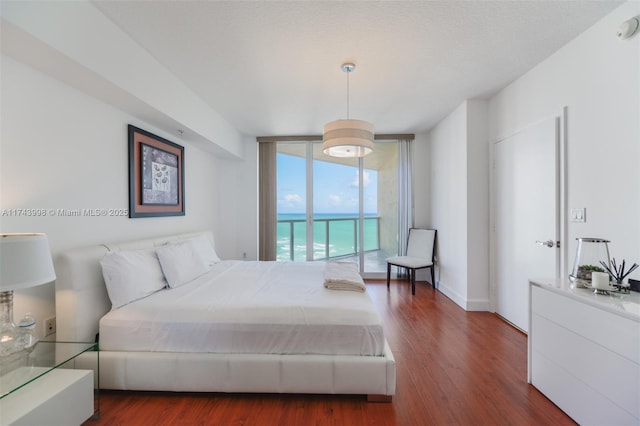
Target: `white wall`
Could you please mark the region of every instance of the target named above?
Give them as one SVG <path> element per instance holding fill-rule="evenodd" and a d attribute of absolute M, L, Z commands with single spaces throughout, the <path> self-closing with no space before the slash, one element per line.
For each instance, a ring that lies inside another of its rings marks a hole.
<path fill-rule="evenodd" d="M 219 160 L 224 166 L 220 168 L 217 183 L 220 188 L 220 196 L 218 200 L 222 216 L 220 216 L 218 233 L 224 237 L 225 244 L 233 246 L 234 250 L 229 252 L 229 258 L 240 259 L 246 255 L 247 260 L 257 260 L 258 256 L 258 144 L 255 137 L 245 137 L 244 142 L 244 161 L 231 161 Z"/>
<path fill-rule="evenodd" d="M 255 178 L 255 156 L 246 162 L 222 159 L 182 141 L 177 134 L 168 134 L 9 57 L 2 55 L 1 84 L 0 209 L 31 208 L 37 209 L 128 208 L 128 160 L 127 124 L 132 124 L 185 146 L 185 217 L 174 217 L 130 219 L 126 217 L 59 217 L 48 215 L 39 217 L 0 215 L 0 232 L 45 232 L 48 236 L 54 257 L 65 249 L 109 241 L 127 240 L 201 229 L 213 229 L 218 253 L 223 258 L 240 258 L 243 250 L 255 258 L 255 242 L 246 236 L 255 231 L 255 207 L 251 205 L 252 177 L 242 172 L 250 170 Z M 55 313 L 53 284 L 16 294 L 14 309 L 17 320 L 27 311 L 32 311 L 38 320 L 38 332 L 42 334 L 42 321 Z M 242 185 L 248 185 L 249 191 L 242 191 Z M 246 234 L 240 236 L 235 232 L 240 229 Z M 250 217 L 247 226 L 242 225 Z"/>
<path fill-rule="evenodd" d="M 489 153 L 487 149 L 488 131 L 488 102 L 480 100 L 469 100 L 467 104 L 467 252 L 467 290 L 466 309 L 471 310 L 489 310 L 489 252 L 490 248 L 489 227 L 490 222 L 489 217 L 489 190 L 490 186 L 489 177 Z"/>
<path fill-rule="evenodd" d="M 2 37 L 2 120 L 0 208 L 44 208 L 49 209 L 128 208 L 126 124 L 133 124 L 185 146 L 185 217 L 134 219 L 126 217 L 0 217 L 0 232 L 39 231 L 48 233 L 54 255 L 68 248 L 100 242 L 139 238 L 198 229 L 212 229 L 216 237 L 217 249 L 221 258 L 256 258 L 256 226 L 255 143 L 249 145 L 236 130 L 87 1 L 71 2 L 11 2 L 0 8 Z M 19 318 L 28 309 L 38 318 L 38 333 L 42 332 L 42 320 L 54 314 L 54 288 L 50 285 L 22 292 L 15 297 L 15 316 Z M 176 129 L 185 129 L 185 134 L 179 138 Z M 245 145 L 249 150 L 245 162 Z"/>
<path fill-rule="evenodd" d="M 562 115 L 563 107 L 568 107 L 567 134 L 567 208 L 587 207 L 587 223 L 566 223 L 568 238 L 565 245 L 567 253 L 564 269 L 571 268 L 577 237 L 603 237 L 611 240 L 612 255 L 629 263 L 640 262 L 640 70 L 640 35 L 628 41 L 619 41 L 614 33 L 622 22 L 640 13 L 640 2 L 627 2 L 520 78 L 496 94 L 487 104 L 483 101 L 466 101 L 434 127 L 428 135 L 421 135 L 424 145 L 416 144 L 416 161 L 426 161 L 428 173 L 417 171 L 417 184 L 427 175 L 430 196 L 416 196 L 416 219 L 438 229 L 439 281 L 441 291 L 465 309 L 480 309 L 485 302 L 490 283 L 480 284 L 475 278 L 476 270 L 485 278 L 488 268 L 488 187 L 489 159 L 489 145 L 482 146 L 482 142 L 496 141 L 546 117 Z M 640 277 L 640 270 L 633 275 Z"/>
<path fill-rule="evenodd" d="M 461 306 L 465 306 L 467 279 L 467 163 L 466 153 L 467 135 L 466 130 L 467 108 L 466 101 L 439 123 L 430 133 L 430 148 L 427 159 L 430 164 L 430 173 L 428 181 L 430 189 L 430 198 L 428 208 L 430 212 L 431 225 L 438 231 L 438 243 L 437 247 L 438 265 L 436 278 L 440 290 Z"/>
<path fill-rule="evenodd" d="M 571 268 L 575 251 L 577 237 L 598 237 L 611 239 L 610 252 L 619 260 L 626 258 L 627 264 L 640 261 L 640 35 L 628 41 L 619 41 L 614 34 L 622 22 L 640 13 L 640 1 L 625 3 L 491 99 L 490 104 L 490 138 L 494 141 L 547 117 L 561 115 L 563 107 L 568 107 L 567 174 L 567 203 L 569 208 L 585 207 L 587 211 L 587 223 L 568 223 L 568 264 L 565 268 Z"/>
<path fill-rule="evenodd" d="M 195 93 L 117 26 L 88 0 L 71 1 L 29 2 L 4 2 L 0 10 L 3 53 L 44 72 L 86 93 L 136 117 L 144 117 L 144 121 L 171 133 L 179 128 L 184 130 L 184 139 L 196 146 L 216 154 L 238 159 L 243 158 L 241 134 L 227 122 Z"/>
<path fill-rule="evenodd" d="M 489 306 L 488 263 L 488 201 L 489 197 L 487 135 L 487 104 L 483 101 L 465 101 L 432 129 L 428 137 L 428 151 L 421 150 L 421 154 L 429 164 L 428 187 L 430 196 L 428 200 L 417 200 L 416 210 L 428 210 L 428 224 L 439 231 L 437 247 L 438 263 L 436 278 L 440 290 L 459 305 L 468 310 L 487 310 Z"/>

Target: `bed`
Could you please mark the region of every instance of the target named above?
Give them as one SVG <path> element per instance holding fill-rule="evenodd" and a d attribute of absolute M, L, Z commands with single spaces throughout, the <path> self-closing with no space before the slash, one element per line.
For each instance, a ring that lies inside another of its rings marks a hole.
<path fill-rule="evenodd" d="M 203 237 L 213 245 L 213 233 L 206 231 L 114 244 L 105 244 L 71 250 L 61 255 L 57 263 L 56 297 L 57 341 L 93 342 L 99 336 L 100 353 L 87 353 L 76 360 L 75 367 L 94 370 L 99 376 L 99 386 L 103 389 L 190 392 L 356 394 L 366 395 L 370 401 L 390 401 L 395 392 L 395 361 L 384 335 L 381 320 L 366 292 L 328 290 L 323 286 L 324 268 L 322 263 L 218 261 L 203 274 L 183 285 L 155 293 L 112 310 L 111 286 L 107 292 L 101 261 L 109 254 L 148 250 L 160 252 L 185 240 Z"/>

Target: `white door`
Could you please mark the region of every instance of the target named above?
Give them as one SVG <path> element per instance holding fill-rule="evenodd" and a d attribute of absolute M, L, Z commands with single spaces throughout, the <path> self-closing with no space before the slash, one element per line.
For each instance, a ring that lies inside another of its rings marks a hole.
<path fill-rule="evenodd" d="M 494 144 L 494 251 L 495 255 L 494 270 L 494 305 L 497 313 L 526 333 L 529 328 L 528 306 L 529 302 L 528 280 L 533 277 L 553 278 L 558 276 L 560 250 L 557 245 L 559 238 L 559 164 L 558 159 L 559 119 L 552 118 L 534 124 L 515 134 Z"/>

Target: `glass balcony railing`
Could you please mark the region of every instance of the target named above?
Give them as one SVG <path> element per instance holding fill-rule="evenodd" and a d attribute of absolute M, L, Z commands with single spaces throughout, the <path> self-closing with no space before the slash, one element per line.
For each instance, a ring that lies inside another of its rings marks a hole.
<path fill-rule="evenodd" d="M 354 255 L 358 253 L 359 247 L 359 217 L 329 217 L 325 218 L 317 217 L 313 221 L 313 260 L 324 260 Z M 284 261 L 305 261 L 307 257 L 307 228 L 305 219 L 294 219 L 278 219 L 277 228 L 277 260 Z M 380 250 L 380 216 L 364 216 L 364 252 Z"/>

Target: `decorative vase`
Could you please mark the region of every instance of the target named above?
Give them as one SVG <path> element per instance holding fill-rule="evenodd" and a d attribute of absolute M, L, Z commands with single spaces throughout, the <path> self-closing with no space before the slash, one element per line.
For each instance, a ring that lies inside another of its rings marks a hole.
<path fill-rule="evenodd" d="M 590 285 L 592 272 L 606 272 L 599 262 L 603 261 L 610 267 L 611 263 L 608 246 L 609 240 L 598 238 L 588 238 L 582 237 L 577 239 L 578 243 L 572 271 L 569 277 L 572 282 L 578 284 L 585 286 Z"/>

